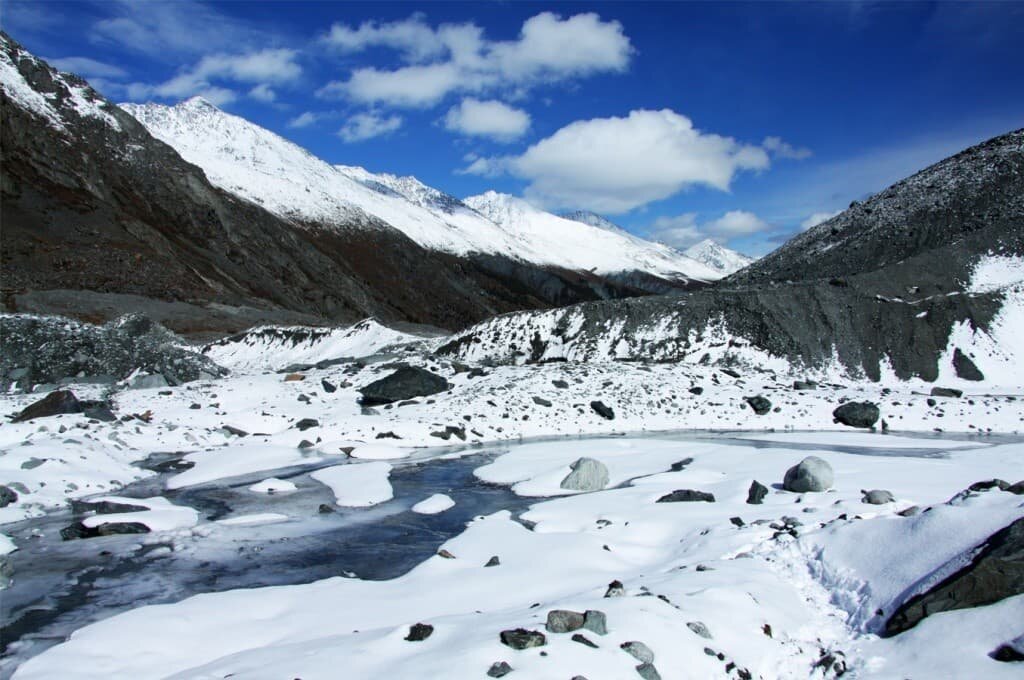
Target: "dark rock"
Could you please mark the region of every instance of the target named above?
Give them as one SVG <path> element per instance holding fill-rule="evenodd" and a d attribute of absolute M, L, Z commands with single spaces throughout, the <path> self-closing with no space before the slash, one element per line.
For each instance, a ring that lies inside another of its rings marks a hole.
<path fill-rule="evenodd" d="M 571 640 L 592 648 L 597 648 L 599 647 L 585 636 L 581 634 L 577 633 L 572 636 Z"/>
<path fill-rule="evenodd" d="M 613 580 L 608 586 L 604 595 L 605 598 L 620 597 L 625 595 L 624 584 L 618 580 Z"/>
<path fill-rule="evenodd" d="M 337 389 L 337 387 L 326 379 L 322 379 L 321 383 L 323 390 L 327 393 L 334 393 Z"/>
<path fill-rule="evenodd" d="M 673 463 L 670 467 L 670 472 L 678 472 L 684 469 L 693 462 L 693 458 L 688 457 L 680 461 Z"/>
<path fill-rule="evenodd" d="M 762 396 L 744 397 L 746 402 L 757 415 L 763 415 L 769 412 L 772 407 L 771 401 Z"/>
<path fill-rule="evenodd" d="M 303 431 L 316 427 L 319 427 L 319 422 L 317 419 L 309 418 L 303 418 L 296 423 L 295 426 L 298 430 Z"/>
<path fill-rule="evenodd" d="M 817 382 L 808 380 L 807 381 L 801 380 L 796 380 L 793 384 L 793 389 L 799 391 L 804 391 L 815 390 L 818 386 Z"/>
<path fill-rule="evenodd" d="M 969 552 L 975 555 L 970 564 L 960 569 L 923 593 L 914 596 L 900 605 L 885 624 L 885 634 L 895 635 L 913 627 L 924 618 L 936 613 L 980 606 L 994 603 L 1009 597 L 1024 594 L 1024 518 L 1021 518 L 995 533 Z"/>
<path fill-rule="evenodd" d="M 436 394 L 451 389 L 451 384 L 442 377 L 424 369 L 410 366 L 398 369 L 390 375 L 373 382 L 358 390 L 363 395 L 360 404 L 366 406 L 372 406 Z"/>
<path fill-rule="evenodd" d="M 537 396 L 533 396 L 532 399 L 534 403 L 540 406 L 548 407 L 552 407 L 552 402 L 546 399 Z"/>
<path fill-rule="evenodd" d="M 819 669 L 828 677 L 830 675 L 836 678 L 840 677 L 847 672 L 847 665 L 844 652 L 836 650 L 826 653 L 813 664 L 812 668 Z"/>
<path fill-rule="evenodd" d="M 834 474 L 830 465 L 822 459 L 815 456 L 809 456 L 798 464 L 790 468 L 785 474 L 783 486 L 788 491 L 800 493 L 811 492 L 822 492 L 828 490 L 834 483 Z"/>
<path fill-rule="evenodd" d="M 545 628 L 549 633 L 565 633 L 574 631 L 583 627 L 584 623 L 584 614 L 568 610 L 552 610 L 548 612 Z"/>
<path fill-rule="evenodd" d="M 688 502 L 715 502 L 715 498 L 713 494 L 696 490 L 684 489 L 673 491 L 659 498 L 656 502 L 661 503 Z"/>
<path fill-rule="evenodd" d="M 104 422 L 112 422 L 118 419 L 113 412 L 109 404 L 102 401 L 80 400 L 79 403 L 82 408 L 82 412 L 87 418 Z"/>
<path fill-rule="evenodd" d="M 0 508 L 7 507 L 18 500 L 18 493 L 6 485 L 0 485 Z"/>
<path fill-rule="evenodd" d="M 880 417 L 880 412 L 878 406 L 870 402 L 865 401 L 863 402 L 848 402 L 837 407 L 833 412 L 834 422 L 840 423 L 851 427 L 862 428 L 868 428 L 873 427 Z"/>
<path fill-rule="evenodd" d="M 605 405 L 602 401 L 594 401 L 590 402 L 590 407 L 601 417 L 608 420 L 613 420 L 615 416 L 613 409 Z"/>
<path fill-rule="evenodd" d="M 934 407 L 938 404 L 936 400 L 932 398 L 928 398 L 927 400 L 926 398 L 926 404 L 930 407 Z"/>
<path fill-rule="evenodd" d="M 748 494 L 746 501 L 747 504 L 761 504 L 768 493 L 768 488 L 759 482 L 754 480 L 749 487 Z"/>
<path fill-rule="evenodd" d="M 960 398 L 963 394 L 962 390 L 940 387 L 933 387 L 930 392 L 930 395 L 934 397 Z"/>
<path fill-rule="evenodd" d="M 513 671 L 512 667 L 505 661 L 493 663 L 487 672 L 487 676 L 493 678 L 501 678 Z"/>
<path fill-rule="evenodd" d="M 1006 490 L 1007 491 L 1016 495 L 1024 495 L 1024 480 L 1023 480 L 1009 486 Z"/>
<path fill-rule="evenodd" d="M 327 504 L 320 504 L 318 508 L 318 514 L 331 514 L 336 512 L 335 508 Z"/>
<path fill-rule="evenodd" d="M 532 631 L 522 628 L 501 631 L 500 635 L 500 639 L 503 644 L 517 650 L 522 650 L 546 645 L 546 638 L 544 634 L 538 631 Z"/>
<path fill-rule="evenodd" d="M 496 555 L 492 556 L 484 566 L 487 567 L 491 567 L 500 566 L 500 558 Z"/>
<path fill-rule="evenodd" d="M 411 626 L 408 634 L 404 639 L 407 641 L 420 641 L 425 640 L 431 636 L 434 630 L 433 625 L 421 623 L 416 623 Z"/>
<path fill-rule="evenodd" d="M 735 379 L 737 379 L 741 377 L 740 373 L 732 369 L 726 368 L 722 368 L 724 369 L 720 369 L 722 373 Z"/>
<path fill-rule="evenodd" d="M 108 501 L 88 501 L 72 500 L 70 504 L 72 512 L 76 514 L 83 514 L 89 512 L 93 512 L 97 514 L 115 514 L 148 511 L 146 510 L 150 509 L 146 506 Z"/>
<path fill-rule="evenodd" d="M 741 517 L 736 516 L 730 518 L 730 522 L 738 528 L 742 528 L 745 524 Z"/>
<path fill-rule="evenodd" d="M 551 381 L 553 386 L 560 389 L 568 389 L 569 385 L 566 381 L 560 379 L 556 379 Z"/>
<path fill-rule="evenodd" d="M 121 522 L 105 523 L 95 527 L 88 527 L 79 521 L 61 530 L 61 536 L 63 540 L 81 539 L 123 534 L 138 534 L 149 533 L 150 529 L 144 524 L 136 522 Z"/>
<path fill-rule="evenodd" d="M 249 433 L 236 427 L 229 425 L 223 425 L 221 429 L 234 436 L 243 437 L 248 436 Z"/>
<path fill-rule="evenodd" d="M 690 388 L 689 387 L 688 392 L 698 396 L 702 394 L 704 390 L 703 387 L 698 386 L 694 386 Z"/>
<path fill-rule="evenodd" d="M 1024 662 L 1024 635 L 1021 635 L 1007 643 L 1001 645 L 990 653 L 990 657 L 997 661 L 1006 663 L 1019 662 Z"/>
<path fill-rule="evenodd" d="M 604 612 L 597 610 L 586 610 L 584 614 L 584 619 L 583 628 L 600 635 L 607 635 L 607 618 Z"/>
<path fill-rule="evenodd" d="M 1010 488 L 1010 484 L 1004 480 L 996 478 L 989 480 L 979 481 L 972 484 L 968 487 L 968 491 L 976 492 L 987 491 L 991 489 L 996 488 L 1003 492 Z"/>
<path fill-rule="evenodd" d="M 920 513 L 921 511 L 920 507 L 915 505 L 902 510 L 897 513 L 899 516 L 906 517 L 911 517 L 916 515 Z"/>
<path fill-rule="evenodd" d="M 59 390 L 50 393 L 44 398 L 29 405 L 13 418 L 12 422 L 24 422 L 38 418 L 64 414 L 81 413 L 83 409 L 76 397 L 70 390 Z"/>
<path fill-rule="evenodd" d="M 437 555 L 445 559 L 456 559 L 455 555 L 446 549 L 442 549 L 437 552 Z"/>
<path fill-rule="evenodd" d="M 953 363 L 954 369 L 957 376 L 962 379 L 970 381 L 983 381 L 985 377 L 972 360 L 957 347 L 954 352 Z"/>
<path fill-rule="evenodd" d="M 314 447 L 315 445 L 314 443 L 309 441 L 310 440 L 302 439 L 298 445 L 298 449 L 309 449 Z"/>

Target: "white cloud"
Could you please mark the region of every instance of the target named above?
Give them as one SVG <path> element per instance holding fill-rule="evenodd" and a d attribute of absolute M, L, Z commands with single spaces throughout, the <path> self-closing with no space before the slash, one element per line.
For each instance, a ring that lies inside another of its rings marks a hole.
<path fill-rule="evenodd" d="M 274 90 L 268 85 L 268 84 L 264 83 L 254 87 L 249 91 L 248 96 L 259 101 L 267 103 L 271 103 L 276 100 L 277 96 Z"/>
<path fill-rule="evenodd" d="M 805 231 L 832 218 L 839 214 L 842 210 L 838 210 L 833 212 L 815 212 L 802 221 L 800 225 L 801 231 Z"/>
<path fill-rule="evenodd" d="M 127 76 L 127 72 L 120 67 L 85 57 L 66 57 L 55 59 L 46 59 L 50 64 L 61 71 L 73 73 L 88 79 L 119 79 Z"/>
<path fill-rule="evenodd" d="M 320 114 L 310 111 L 306 111 L 288 121 L 287 125 L 291 128 L 303 128 L 314 124 L 321 118 Z"/>
<path fill-rule="evenodd" d="M 651 239 L 679 248 L 684 248 L 708 238 L 723 243 L 738 237 L 748 236 L 768 230 L 772 226 L 753 213 L 741 210 L 732 210 L 718 218 L 702 224 L 698 223 L 696 213 L 686 213 L 676 216 L 659 217 L 653 224 L 648 235 Z"/>
<path fill-rule="evenodd" d="M 735 174 L 744 170 L 763 170 L 770 166 L 769 156 L 762 148 L 743 144 L 732 138 L 698 131 L 689 119 L 668 109 L 658 111 L 636 110 L 627 116 L 576 121 L 531 146 L 520 156 L 474 163 L 477 169 L 503 167 L 510 173 L 530 181 L 525 194 L 535 201 L 553 207 L 583 207 L 601 212 L 616 214 L 668 197 L 691 185 L 703 185 L 727 192 Z"/>
<path fill-rule="evenodd" d="M 463 135 L 485 137 L 504 142 L 512 141 L 524 135 L 531 125 L 531 117 L 527 112 L 509 106 L 499 101 L 483 101 L 473 98 L 465 98 L 460 104 L 449 109 L 444 119 L 446 129 Z"/>
<path fill-rule="evenodd" d="M 400 128 L 403 122 L 400 116 L 395 115 L 384 117 L 372 112 L 356 114 L 350 117 L 340 129 L 337 134 L 346 142 L 350 143 L 364 141 L 376 137 L 389 134 Z"/>
<path fill-rule="evenodd" d="M 395 69 L 361 68 L 354 70 L 347 81 L 335 80 L 322 87 L 317 94 L 323 97 L 347 97 L 363 103 L 410 107 L 431 107 L 450 93 L 506 90 L 521 93 L 540 83 L 553 82 L 605 72 L 621 72 L 627 68 L 633 49 L 619 22 L 602 20 L 596 13 L 579 14 L 565 19 L 545 11 L 525 21 L 517 39 L 509 41 L 492 41 L 485 39 L 481 28 L 473 24 L 444 24 L 435 29 L 426 24 L 419 14 L 402 21 L 384 24 L 366 22 L 356 28 L 337 23 L 323 40 L 345 52 L 358 52 L 374 46 L 386 47 L 400 52 L 407 65 Z"/>
<path fill-rule="evenodd" d="M 811 150 L 803 147 L 795 147 L 787 142 L 776 136 L 769 136 L 764 139 L 762 143 L 763 148 L 776 157 L 784 159 L 799 160 L 810 158 L 813 154 Z"/>

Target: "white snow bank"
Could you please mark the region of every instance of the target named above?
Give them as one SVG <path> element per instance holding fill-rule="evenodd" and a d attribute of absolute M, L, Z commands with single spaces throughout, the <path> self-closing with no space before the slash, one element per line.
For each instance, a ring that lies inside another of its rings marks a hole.
<path fill-rule="evenodd" d="M 320 460 L 319 456 L 292 447 L 269 445 L 246 445 L 248 446 L 231 447 L 189 454 L 186 459 L 195 463 L 194 467 L 178 474 L 168 480 L 166 485 L 168 489 L 177 489 L 226 478 L 267 470 L 271 470 L 295 465 L 315 463 Z"/>
<path fill-rule="evenodd" d="M 144 511 L 92 515 L 81 520 L 86 527 L 93 528 L 106 524 L 128 522 L 137 522 L 145 525 L 152 531 L 168 531 L 195 526 L 199 520 L 199 513 L 191 507 L 175 505 L 163 497 L 138 498 L 107 496 L 90 500 L 97 502 L 107 502 L 143 506 L 149 509 Z"/>
<path fill-rule="evenodd" d="M 413 505 L 411 511 L 421 514 L 437 514 L 445 511 L 455 506 L 455 502 L 449 495 L 437 493 Z"/>
<path fill-rule="evenodd" d="M 249 487 L 250 491 L 263 494 L 290 493 L 295 491 L 297 487 L 293 482 L 272 477 L 262 481 Z"/>
<path fill-rule="evenodd" d="M 354 507 L 364 507 L 378 504 L 393 498 L 393 490 L 388 478 L 392 467 L 387 462 L 372 462 L 370 463 L 348 464 L 324 468 L 311 473 L 311 477 L 331 488 L 339 506 Z"/>
<path fill-rule="evenodd" d="M 253 513 L 228 518 L 216 521 L 219 524 L 229 526 L 249 526 L 276 523 L 290 520 L 288 516 L 280 513 Z"/>

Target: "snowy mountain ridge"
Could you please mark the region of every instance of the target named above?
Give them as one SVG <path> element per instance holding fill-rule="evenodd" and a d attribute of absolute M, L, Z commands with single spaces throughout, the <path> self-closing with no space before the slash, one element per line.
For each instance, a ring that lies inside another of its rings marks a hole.
<path fill-rule="evenodd" d="M 533 264 L 603 274 L 637 271 L 672 280 L 713 280 L 721 277 L 713 270 L 668 248 L 616 230 L 610 230 L 546 213 L 519 199 L 507 198 L 514 203 L 502 209 L 497 198 L 460 201 L 411 177 L 372 173 L 361 167 L 328 164 L 294 143 L 240 117 L 225 112 L 198 96 L 171 106 L 156 104 L 124 104 L 120 107 L 140 121 L 153 136 L 173 147 L 184 159 L 202 168 L 212 183 L 301 226 L 340 229 L 395 228 L 427 249 L 464 256 L 474 253 L 502 255 Z"/>
<path fill-rule="evenodd" d="M 706 265 L 716 271 L 721 276 L 727 276 L 748 266 L 756 260 L 747 256 L 725 247 L 711 239 L 706 239 L 683 251 L 686 255 Z"/>

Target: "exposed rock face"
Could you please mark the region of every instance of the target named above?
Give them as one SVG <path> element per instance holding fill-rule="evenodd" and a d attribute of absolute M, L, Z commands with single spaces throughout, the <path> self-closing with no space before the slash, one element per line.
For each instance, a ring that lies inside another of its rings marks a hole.
<path fill-rule="evenodd" d="M 71 391 L 60 390 L 52 392 L 42 399 L 29 405 L 13 418 L 12 422 L 24 422 L 37 418 L 54 416 L 60 414 L 81 413 L 83 409 L 76 397 Z"/>
<path fill-rule="evenodd" d="M 609 475 L 606 465 L 595 459 L 584 457 L 576 460 L 571 466 L 571 472 L 560 482 L 560 488 L 579 491 L 597 491 L 605 488 L 609 481 Z"/>
<path fill-rule="evenodd" d="M 786 472 L 783 485 L 786 490 L 799 493 L 810 492 L 820 492 L 827 491 L 832 485 L 834 481 L 834 474 L 830 465 L 822 459 L 815 456 L 809 456 Z"/>
<path fill-rule="evenodd" d="M 500 633 L 500 639 L 502 643 L 514 649 L 520 650 L 546 645 L 546 636 L 542 633 L 521 628 L 516 629 L 506 630 Z"/>
<path fill-rule="evenodd" d="M 715 498 L 713 494 L 696 490 L 686 489 L 673 491 L 659 498 L 656 502 L 661 503 L 690 502 L 715 502 Z"/>
<path fill-rule="evenodd" d="M 833 417 L 835 422 L 852 427 L 861 428 L 869 428 L 873 427 L 880 417 L 880 412 L 878 406 L 870 402 L 849 402 L 841 405 L 833 411 Z"/>
<path fill-rule="evenodd" d="M 88 527 L 79 522 L 62 529 L 60 533 L 63 540 L 68 540 L 90 538 L 123 534 L 136 534 L 149 533 L 150 529 L 144 524 L 137 522 L 114 522 L 101 524 L 96 527 Z"/>
<path fill-rule="evenodd" d="M 975 556 L 969 565 L 959 570 L 925 592 L 914 596 L 899 606 L 886 623 L 884 632 L 890 636 L 910 629 L 926 617 L 936 613 L 985 605 L 1024 593 L 1024 517 L 1005 527 L 988 538 L 974 550 Z"/>
<path fill-rule="evenodd" d="M 179 384 L 202 378 L 224 375 L 227 371 L 202 354 L 185 349 L 180 338 L 144 316 L 128 315 L 101 326 L 75 322 L 67 319 L 24 315 L 0 315 L 0 335 L 3 339 L 3 350 L 0 354 L 0 378 L 10 380 L 16 376 L 18 384 L 25 386 L 35 383 L 55 383 L 72 376 L 109 376 L 112 380 L 125 378 L 137 369 L 150 374 L 163 376 L 165 383 Z"/>
<path fill-rule="evenodd" d="M 404 367 L 387 376 L 373 382 L 358 390 L 362 395 L 361 403 L 366 406 L 384 404 L 435 394 L 450 389 L 451 385 L 446 379 L 422 368 L 414 367 Z"/>
<path fill-rule="evenodd" d="M 767 487 L 755 480 L 754 480 L 749 488 L 746 503 L 749 504 L 761 504 L 767 495 L 768 491 Z"/>

